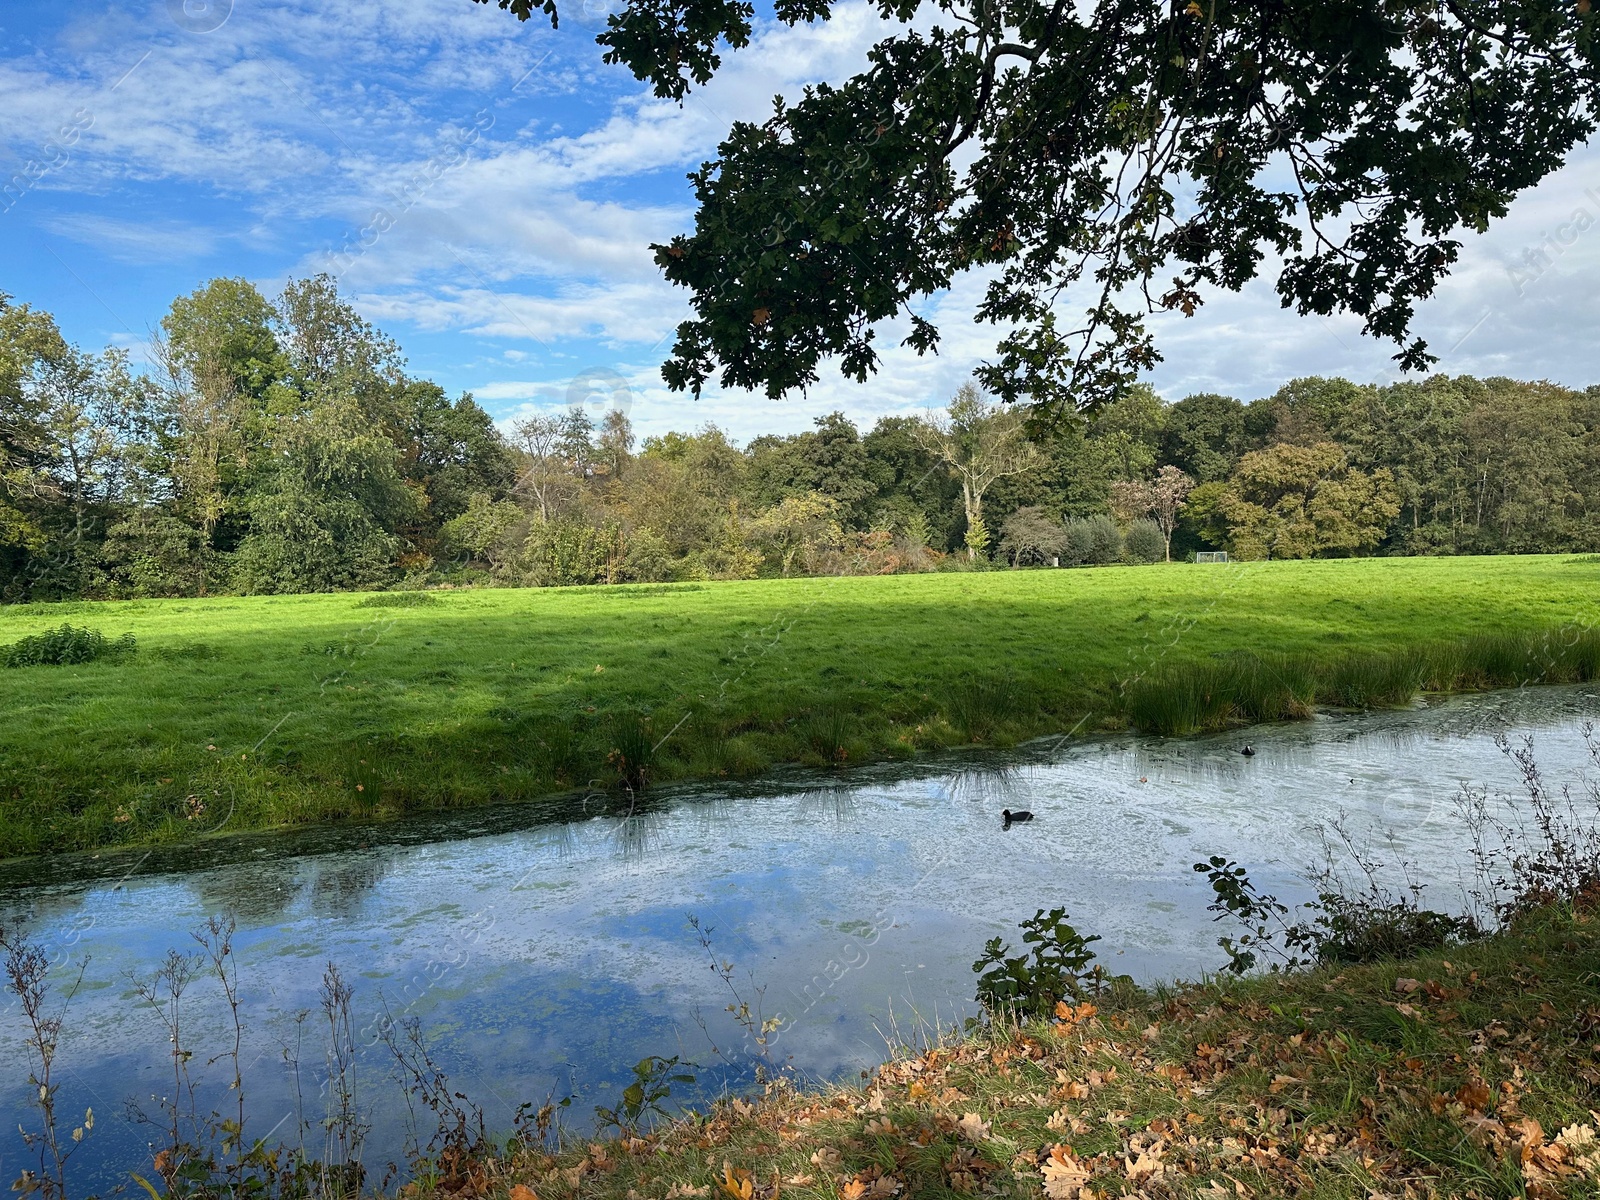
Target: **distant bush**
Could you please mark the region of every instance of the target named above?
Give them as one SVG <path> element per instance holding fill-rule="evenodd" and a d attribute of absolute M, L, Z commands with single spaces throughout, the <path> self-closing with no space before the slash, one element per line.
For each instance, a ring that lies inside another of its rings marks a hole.
<path fill-rule="evenodd" d="M 1115 523 L 1109 516 L 1100 515 L 1091 518 L 1075 520 L 1067 523 L 1063 557 L 1063 565 L 1105 565 L 1117 562 L 1122 556 L 1122 537 Z"/>
<path fill-rule="evenodd" d="M 126 634 L 113 641 L 106 638 L 99 630 L 74 627 L 65 623 L 58 628 L 24 638 L 0 650 L 0 663 L 9 668 L 43 665 L 60 665 L 84 663 L 103 658 L 115 658 L 133 654 L 137 650 L 133 634 Z"/>
<path fill-rule="evenodd" d="M 422 592 L 394 592 L 373 594 L 358 602 L 356 608 L 404 608 L 431 606 L 441 603 L 436 596 Z"/>
<path fill-rule="evenodd" d="M 1066 533 L 1062 524 L 1041 507 L 1031 506 L 1017 509 L 1004 521 L 999 548 L 1003 556 L 1015 566 L 1042 565 L 1063 553 Z"/>
<path fill-rule="evenodd" d="M 1124 555 L 1129 563 L 1146 564 L 1162 561 L 1166 553 L 1166 542 L 1160 528 L 1153 521 L 1141 520 L 1131 524 L 1124 536 Z"/>

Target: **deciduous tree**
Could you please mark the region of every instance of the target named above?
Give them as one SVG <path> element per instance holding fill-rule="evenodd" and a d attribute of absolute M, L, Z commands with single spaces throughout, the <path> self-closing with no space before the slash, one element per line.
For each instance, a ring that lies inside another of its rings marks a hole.
<path fill-rule="evenodd" d="M 1232 550 L 1239 557 L 1249 559 L 1300 559 L 1322 554 L 1349 555 L 1370 551 L 1381 540 L 1389 522 L 1400 510 L 1392 475 L 1385 468 L 1368 474 L 1351 468 L 1339 445 L 1327 442 L 1305 446 L 1285 443 L 1243 457 L 1219 507 L 1228 524 Z"/>
<path fill-rule="evenodd" d="M 969 559 L 975 559 L 988 545 L 982 510 L 985 493 L 996 480 L 1038 467 L 1043 457 L 1028 438 L 1022 413 L 987 401 L 972 383 L 964 384 L 950 404 L 946 416 L 926 418 L 919 429 L 924 446 L 939 459 L 961 488 L 968 532 L 967 545 Z"/>
<path fill-rule="evenodd" d="M 1368 334 L 1398 343 L 1400 366 L 1417 370 L 1432 359 L 1411 329 L 1414 310 L 1456 263 L 1463 231 L 1482 232 L 1593 133 L 1600 82 L 1600 11 L 1584 0 L 1295 0 L 1283 3 L 1014 0 L 971 6 L 952 0 L 878 0 L 877 11 L 902 25 L 871 49 L 865 69 L 839 83 L 819 83 L 760 123 L 739 121 L 693 179 L 699 207 L 693 231 L 655 249 L 666 277 L 688 289 L 695 316 L 681 325 L 664 376 L 671 387 L 698 392 L 714 379 L 780 396 L 812 384 L 825 357 L 860 381 L 878 367 L 877 333 L 888 320 L 903 322 L 905 343 L 922 353 L 938 345 L 939 331 L 915 304 L 974 270 L 989 278 L 976 318 L 1008 328 L 981 381 L 1000 398 L 1095 406 L 1119 394 L 1159 357 L 1143 318 L 1150 312 L 1192 313 L 1212 290 L 1239 290 L 1269 263 L 1282 303 L 1302 314 L 1354 313 Z M 660 96 L 680 101 L 750 40 L 756 7 L 747 0 L 628 0 L 596 40 Z M 785 24 L 828 20 L 834 0 L 778 0 L 774 15 Z M 495 0 L 521 18 L 558 11 L 558 0 Z"/>

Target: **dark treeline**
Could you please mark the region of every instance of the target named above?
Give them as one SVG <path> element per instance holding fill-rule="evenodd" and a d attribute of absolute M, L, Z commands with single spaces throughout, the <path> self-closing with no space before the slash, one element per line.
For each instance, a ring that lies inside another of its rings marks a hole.
<path fill-rule="evenodd" d="M 504 435 L 479 405 L 407 374 L 398 346 L 356 315 L 326 276 L 292 283 L 272 302 L 242 279 L 220 279 L 173 303 L 154 340 L 153 370 L 135 374 L 121 350 L 90 354 L 65 342 L 50 316 L 0 295 L 0 592 L 5 601 L 326 590 L 480 582 L 539 585 L 1145 561 L 1222 548 L 1241 558 L 1595 551 L 1600 531 L 1600 389 L 1444 376 L 1380 387 L 1302 378 L 1253 403 L 1203 393 L 1169 405 L 1140 387 L 1095 417 L 1041 429 L 965 387 L 937 417 L 886 416 L 864 433 L 837 412 L 800 435 L 759 437 L 741 449 L 714 427 L 637 441 L 625 411 L 571 411 L 519 421 Z"/>

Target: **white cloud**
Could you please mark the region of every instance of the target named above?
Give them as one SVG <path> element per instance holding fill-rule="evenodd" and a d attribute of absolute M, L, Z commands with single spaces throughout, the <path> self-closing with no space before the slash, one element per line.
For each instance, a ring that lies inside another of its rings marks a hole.
<path fill-rule="evenodd" d="M 212 252 L 219 238 L 215 230 L 202 225 L 168 220 L 141 221 L 86 214 L 74 214 L 47 218 L 43 223 L 53 231 L 103 250 L 118 260 L 138 265 L 204 256 Z"/>

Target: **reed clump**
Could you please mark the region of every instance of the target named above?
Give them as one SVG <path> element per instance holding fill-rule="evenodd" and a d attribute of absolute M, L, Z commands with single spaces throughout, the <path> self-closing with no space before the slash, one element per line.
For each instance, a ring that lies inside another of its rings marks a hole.
<path fill-rule="evenodd" d="M 1600 678 L 1600 629 L 1560 627 L 1532 633 L 1483 635 L 1396 651 L 1346 654 L 1332 660 L 1242 653 L 1162 667 L 1129 684 L 1123 691 L 1124 716 L 1141 732 L 1166 736 L 1181 736 L 1244 724 L 1306 718 L 1319 706 L 1359 709 L 1403 707 L 1425 692 L 1460 692 L 1529 685 L 1585 682 Z"/>
<path fill-rule="evenodd" d="M 994 741 L 1008 723 L 1020 723 L 1027 713 L 1026 697 L 1016 680 L 1010 675 L 986 676 L 978 675 L 957 680 L 948 689 L 945 700 L 948 721 L 966 743 Z"/>

